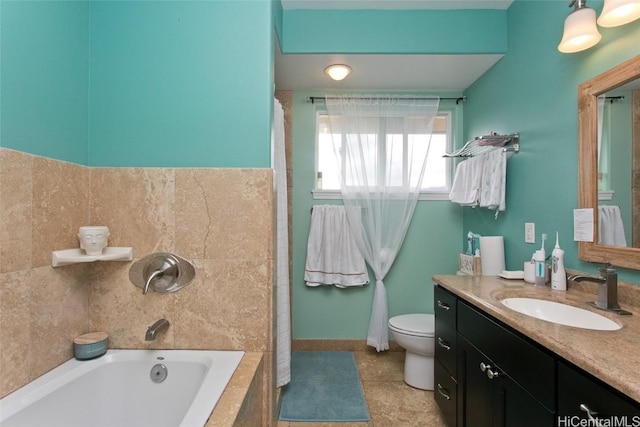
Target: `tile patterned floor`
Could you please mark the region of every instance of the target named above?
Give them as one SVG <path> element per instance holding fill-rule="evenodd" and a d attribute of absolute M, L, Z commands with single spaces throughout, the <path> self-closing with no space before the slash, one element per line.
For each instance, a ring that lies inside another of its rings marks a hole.
<path fill-rule="evenodd" d="M 371 420 L 367 422 L 337 423 L 319 423 L 279 421 L 276 427 L 439 427 L 444 425 L 440 412 L 433 398 L 433 392 L 415 389 L 403 382 L 404 351 L 389 351 L 377 353 L 372 349 L 368 351 L 358 351 L 354 352 Z"/>

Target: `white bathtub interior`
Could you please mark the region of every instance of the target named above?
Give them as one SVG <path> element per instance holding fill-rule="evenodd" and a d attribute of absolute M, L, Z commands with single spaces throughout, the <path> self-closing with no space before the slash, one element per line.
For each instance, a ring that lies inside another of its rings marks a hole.
<path fill-rule="evenodd" d="M 71 360 L 0 400 L 0 427 L 84 427 L 88 426 L 103 427 L 164 427 L 186 427 L 203 426 L 244 355 L 243 351 L 155 350 L 109 350 L 107 354 L 97 359 L 86 361 Z M 167 369 L 167 377 L 162 383 L 153 382 L 150 377 L 151 368 L 157 364 L 163 364 Z"/>

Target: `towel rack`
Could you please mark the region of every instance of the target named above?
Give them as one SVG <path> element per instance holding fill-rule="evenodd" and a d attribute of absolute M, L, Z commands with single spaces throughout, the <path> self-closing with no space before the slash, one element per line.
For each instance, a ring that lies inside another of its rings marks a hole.
<path fill-rule="evenodd" d="M 511 152 L 518 153 L 520 149 L 519 140 L 519 133 L 507 134 L 498 134 L 492 133 L 491 135 L 477 136 L 471 140 L 467 141 L 463 147 L 451 153 L 444 154 L 443 157 L 470 157 L 478 155 L 490 150 L 500 147 L 502 148 L 503 152 Z"/>

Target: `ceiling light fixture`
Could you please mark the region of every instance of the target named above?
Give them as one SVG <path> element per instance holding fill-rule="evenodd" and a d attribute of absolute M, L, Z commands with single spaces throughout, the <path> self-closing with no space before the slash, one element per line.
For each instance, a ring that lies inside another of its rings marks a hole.
<path fill-rule="evenodd" d="M 324 73 L 332 79 L 338 81 L 342 80 L 350 74 L 352 70 L 349 66 L 342 64 L 334 64 L 325 68 Z"/>
<path fill-rule="evenodd" d="M 563 37 L 557 49 L 563 53 L 573 53 L 585 50 L 595 45 L 600 41 L 602 37 L 597 28 L 596 23 L 596 14 L 593 9 L 586 7 L 586 0 L 571 0 L 569 7 L 575 6 L 575 10 L 565 19 Z"/>
<path fill-rule="evenodd" d="M 603 9 L 597 21 L 598 25 L 605 27 L 614 27 L 626 24 L 640 18 L 640 0 L 605 0 Z"/>

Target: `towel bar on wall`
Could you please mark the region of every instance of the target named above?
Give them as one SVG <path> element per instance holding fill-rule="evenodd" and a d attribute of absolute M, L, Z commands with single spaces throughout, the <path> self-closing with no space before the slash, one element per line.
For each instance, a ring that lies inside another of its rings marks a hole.
<path fill-rule="evenodd" d="M 467 141 L 463 147 L 451 153 L 447 153 L 442 157 L 472 157 L 494 149 L 501 147 L 504 152 L 510 152 L 517 153 L 520 151 L 519 134 L 517 132 L 512 134 L 505 134 L 505 135 L 494 133 L 490 135 L 480 136 L 475 137 L 471 140 Z"/>

